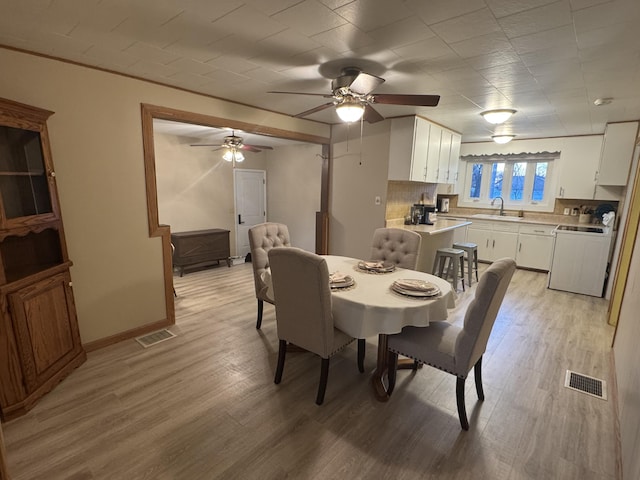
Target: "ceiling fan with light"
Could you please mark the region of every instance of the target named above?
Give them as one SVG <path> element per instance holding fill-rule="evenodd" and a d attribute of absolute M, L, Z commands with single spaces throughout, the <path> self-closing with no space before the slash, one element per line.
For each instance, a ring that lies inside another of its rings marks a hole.
<path fill-rule="evenodd" d="M 244 144 L 242 137 L 236 136 L 234 131 L 232 129 L 232 134 L 224 137 L 222 144 L 190 144 L 194 147 L 220 147 L 213 151 L 216 151 L 222 149 L 226 150 L 223 155 L 223 159 L 230 162 L 241 162 L 245 159 L 242 150 L 258 153 L 264 150 L 271 150 L 274 148 L 266 145 Z"/>
<path fill-rule="evenodd" d="M 372 94 L 373 90 L 385 81 L 383 78 L 363 72 L 359 67 L 342 68 L 341 75 L 331 81 L 332 94 L 277 91 L 271 91 L 267 93 L 293 94 L 321 96 L 327 98 L 332 98 L 332 101 L 300 113 L 293 116 L 298 118 L 307 116 L 334 106 L 339 117 L 346 122 L 354 122 L 362 118 L 369 123 L 373 123 L 384 120 L 383 116 L 373 108 L 373 104 L 416 106 L 427 106 L 434 107 L 439 104 L 440 95 L 392 94 Z"/>

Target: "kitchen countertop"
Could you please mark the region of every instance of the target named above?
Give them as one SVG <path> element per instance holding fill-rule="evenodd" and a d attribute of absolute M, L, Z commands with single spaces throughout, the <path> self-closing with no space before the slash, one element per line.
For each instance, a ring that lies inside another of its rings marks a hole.
<path fill-rule="evenodd" d="M 465 226 L 469 225 L 473 222 L 462 220 L 437 219 L 433 225 L 420 224 L 416 225 L 398 225 L 397 227 L 413 231 L 426 235 L 436 235 Z"/>

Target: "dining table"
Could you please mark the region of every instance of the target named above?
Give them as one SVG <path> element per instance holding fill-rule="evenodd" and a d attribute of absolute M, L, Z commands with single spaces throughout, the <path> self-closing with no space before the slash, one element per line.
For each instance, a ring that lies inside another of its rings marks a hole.
<path fill-rule="evenodd" d="M 343 288 L 332 288 L 332 312 L 335 327 L 357 339 L 362 339 L 378 335 L 378 347 L 376 368 L 372 376 L 372 383 L 376 398 L 381 401 L 386 401 L 389 397 L 385 380 L 388 359 L 387 336 L 400 332 L 405 326 L 428 327 L 430 322 L 446 320 L 448 316 L 448 310 L 455 307 L 456 294 L 449 282 L 437 276 L 423 272 L 396 267 L 391 269 L 365 269 L 361 259 L 332 255 L 323 255 L 331 275 L 341 277 L 347 275 L 353 279 L 353 284 Z M 423 281 L 436 286 L 439 291 L 435 296 L 416 296 L 399 293 L 392 287 L 395 282 L 408 281 Z"/>

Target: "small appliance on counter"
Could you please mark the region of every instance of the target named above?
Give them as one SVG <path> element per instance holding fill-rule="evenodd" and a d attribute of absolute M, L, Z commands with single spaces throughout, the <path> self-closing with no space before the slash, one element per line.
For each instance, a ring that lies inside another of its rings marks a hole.
<path fill-rule="evenodd" d="M 433 221 L 430 221 L 429 216 L 436 211 L 436 207 L 434 205 L 414 204 L 411 208 L 411 217 L 413 220 L 413 224 L 420 224 L 433 225 Z"/>
<path fill-rule="evenodd" d="M 440 207 L 439 211 L 443 213 L 448 213 L 449 211 L 450 198 L 444 198 L 442 199 L 441 200 Z"/>

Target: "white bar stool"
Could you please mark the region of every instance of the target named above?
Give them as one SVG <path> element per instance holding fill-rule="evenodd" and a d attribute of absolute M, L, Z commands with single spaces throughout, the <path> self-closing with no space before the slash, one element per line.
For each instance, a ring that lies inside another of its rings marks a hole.
<path fill-rule="evenodd" d="M 436 251 L 432 274 L 433 274 L 446 279 L 452 278 L 451 282 L 455 292 L 457 290 L 458 278 L 458 269 L 460 269 L 462 287 L 463 291 L 465 290 L 464 279 L 464 250 L 453 248 L 439 248 Z"/>

